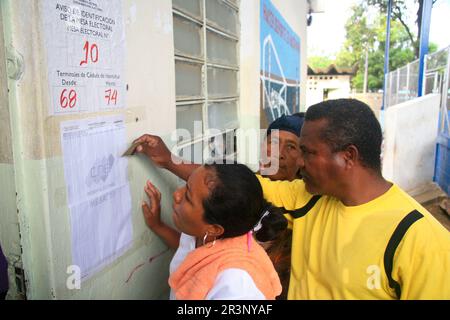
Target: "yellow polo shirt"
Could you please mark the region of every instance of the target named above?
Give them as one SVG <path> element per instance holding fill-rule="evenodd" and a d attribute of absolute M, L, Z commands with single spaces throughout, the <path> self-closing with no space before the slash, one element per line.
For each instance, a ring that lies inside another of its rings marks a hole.
<path fill-rule="evenodd" d="M 395 184 L 383 195 L 365 204 L 347 208 L 338 199 L 328 196 L 313 196 L 307 192 L 303 180 L 287 181 L 272 181 L 258 175 L 266 199 L 276 206 L 295 211 L 286 215 L 293 231 L 291 269 L 288 299 L 397 299 L 396 291 L 390 286 L 387 274 L 386 253 L 387 247 L 394 232 L 405 217 L 415 210 L 420 217 L 407 230 L 392 255 L 391 276 L 401 290 L 400 299 L 450 299 L 450 234 L 429 212 L 403 191 Z"/>

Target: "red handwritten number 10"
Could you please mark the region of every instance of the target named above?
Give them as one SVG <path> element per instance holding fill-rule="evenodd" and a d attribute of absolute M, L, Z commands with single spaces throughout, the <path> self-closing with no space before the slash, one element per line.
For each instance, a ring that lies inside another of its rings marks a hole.
<path fill-rule="evenodd" d="M 66 93 L 68 90 L 69 89 L 65 89 L 61 92 L 60 99 L 60 104 L 62 108 L 65 108 L 69 106 L 69 108 L 71 108 L 75 107 L 77 100 L 77 94 L 75 90 L 71 89 L 68 94 L 67 96 Z"/>
<path fill-rule="evenodd" d="M 81 66 L 88 63 L 88 59 L 90 58 L 90 60 L 92 63 L 96 63 L 98 61 L 99 53 L 98 47 L 94 42 L 91 46 L 89 43 L 89 41 L 86 41 L 84 46 L 83 49 L 85 53 L 85 59 L 80 62 L 80 66 Z"/>

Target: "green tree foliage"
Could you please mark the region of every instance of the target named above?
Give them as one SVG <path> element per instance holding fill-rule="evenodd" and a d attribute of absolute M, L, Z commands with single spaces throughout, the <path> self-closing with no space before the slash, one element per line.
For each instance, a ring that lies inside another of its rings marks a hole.
<path fill-rule="evenodd" d="M 361 57 L 365 55 L 365 48 L 373 47 L 376 37 L 376 31 L 371 27 L 370 28 L 366 14 L 367 7 L 363 5 L 359 5 L 352 7 L 352 14 L 345 24 L 346 34 L 346 39 L 344 43 L 343 48 L 337 56 L 336 63 L 339 66 L 352 66 L 360 61 Z"/>
<path fill-rule="evenodd" d="M 357 73 L 352 80 L 352 87 L 358 90 L 363 90 L 366 50 L 368 51 L 368 91 L 375 91 L 383 88 L 384 70 L 384 59 L 386 28 L 386 15 L 379 11 L 374 13 L 369 24 L 368 12 L 370 11 L 368 1 L 352 7 L 352 15 L 348 20 L 345 26 L 346 32 L 346 39 L 341 50 L 338 54 L 336 60 L 336 65 L 342 67 L 357 66 Z M 401 22 L 396 20 L 392 20 L 391 25 L 389 70 L 394 70 L 416 59 L 415 54 L 415 47 L 408 30 L 406 30 Z M 436 49 L 436 45 L 430 45 L 430 52 Z"/>
<path fill-rule="evenodd" d="M 401 24 L 408 36 L 411 42 L 414 49 L 415 58 L 418 58 L 419 54 L 420 38 L 421 25 L 422 13 L 422 9 L 424 5 L 424 0 L 396 0 L 392 2 L 392 19 L 397 22 Z M 378 7 L 381 13 L 385 14 L 387 12 L 388 0 L 367 0 L 367 4 L 370 6 L 374 6 Z M 417 27 L 417 32 L 415 32 L 413 26 L 409 25 L 408 21 L 410 20 L 408 16 L 408 12 L 407 8 L 413 4 L 417 6 L 415 23 Z M 432 6 L 436 1 L 438 0 L 432 0 Z"/>
<path fill-rule="evenodd" d="M 325 68 L 329 66 L 330 64 L 334 63 L 334 60 L 332 58 L 325 56 L 311 56 L 313 57 L 308 57 L 308 65 L 314 69 L 319 68 Z"/>
<path fill-rule="evenodd" d="M 314 68 L 324 68 L 333 63 L 339 67 L 357 67 L 357 72 L 352 81 L 352 87 L 362 92 L 364 80 L 366 49 L 368 53 L 368 77 L 367 82 L 369 91 L 376 91 L 383 88 L 384 72 L 384 58 L 386 31 L 386 14 L 387 0 L 361 0 L 360 4 L 352 7 L 352 14 L 345 24 L 346 34 L 346 39 L 340 51 L 337 55 L 335 62 L 328 57 L 312 57 L 308 59 L 308 64 Z M 419 39 L 413 28 L 404 22 L 408 20 L 406 6 L 414 2 L 418 3 L 420 11 L 424 0 L 395 0 L 393 7 L 393 17 L 391 21 L 391 26 L 389 56 L 389 70 L 395 70 L 417 59 Z M 430 43 L 429 48 L 429 53 L 436 52 L 437 45 Z M 420 19 L 419 11 L 416 19 Z"/>

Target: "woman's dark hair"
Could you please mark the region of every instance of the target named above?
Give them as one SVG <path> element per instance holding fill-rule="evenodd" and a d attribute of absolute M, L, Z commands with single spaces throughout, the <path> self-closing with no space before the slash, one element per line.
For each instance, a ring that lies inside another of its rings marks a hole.
<path fill-rule="evenodd" d="M 224 232 L 221 238 L 229 238 L 242 235 L 250 231 L 257 225 L 264 213 L 269 212 L 261 221 L 262 228 L 254 233 L 258 241 L 268 241 L 274 239 L 282 231 L 287 228 L 287 220 L 283 215 L 281 210 L 272 206 L 264 199 L 262 189 L 260 184 L 254 173 L 246 165 L 234 163 L 235 164 L 206 164 L 205 168 L 212 171 L 216 177 L 216 183 L 209 196 L 203 201 L 204 211 L 204 219 L 207 223 L 220 225 L 224 228 Z"/>

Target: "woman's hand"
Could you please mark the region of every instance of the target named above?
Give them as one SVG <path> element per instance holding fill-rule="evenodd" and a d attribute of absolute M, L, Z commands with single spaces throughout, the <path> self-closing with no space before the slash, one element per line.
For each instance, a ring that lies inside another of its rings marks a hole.
<path fill-rule="evenodd" d="M 144 201 L 142 207 L 143 212 L 146 223 L 150 229 L 154 230 L 159 228 L 163 225 L 161 221 L 161 209 L 160 205 L 161 201 L 161 194 L 159 190 L 148 180 L 144 189 L 150 201 L 150 204 Z"/>

